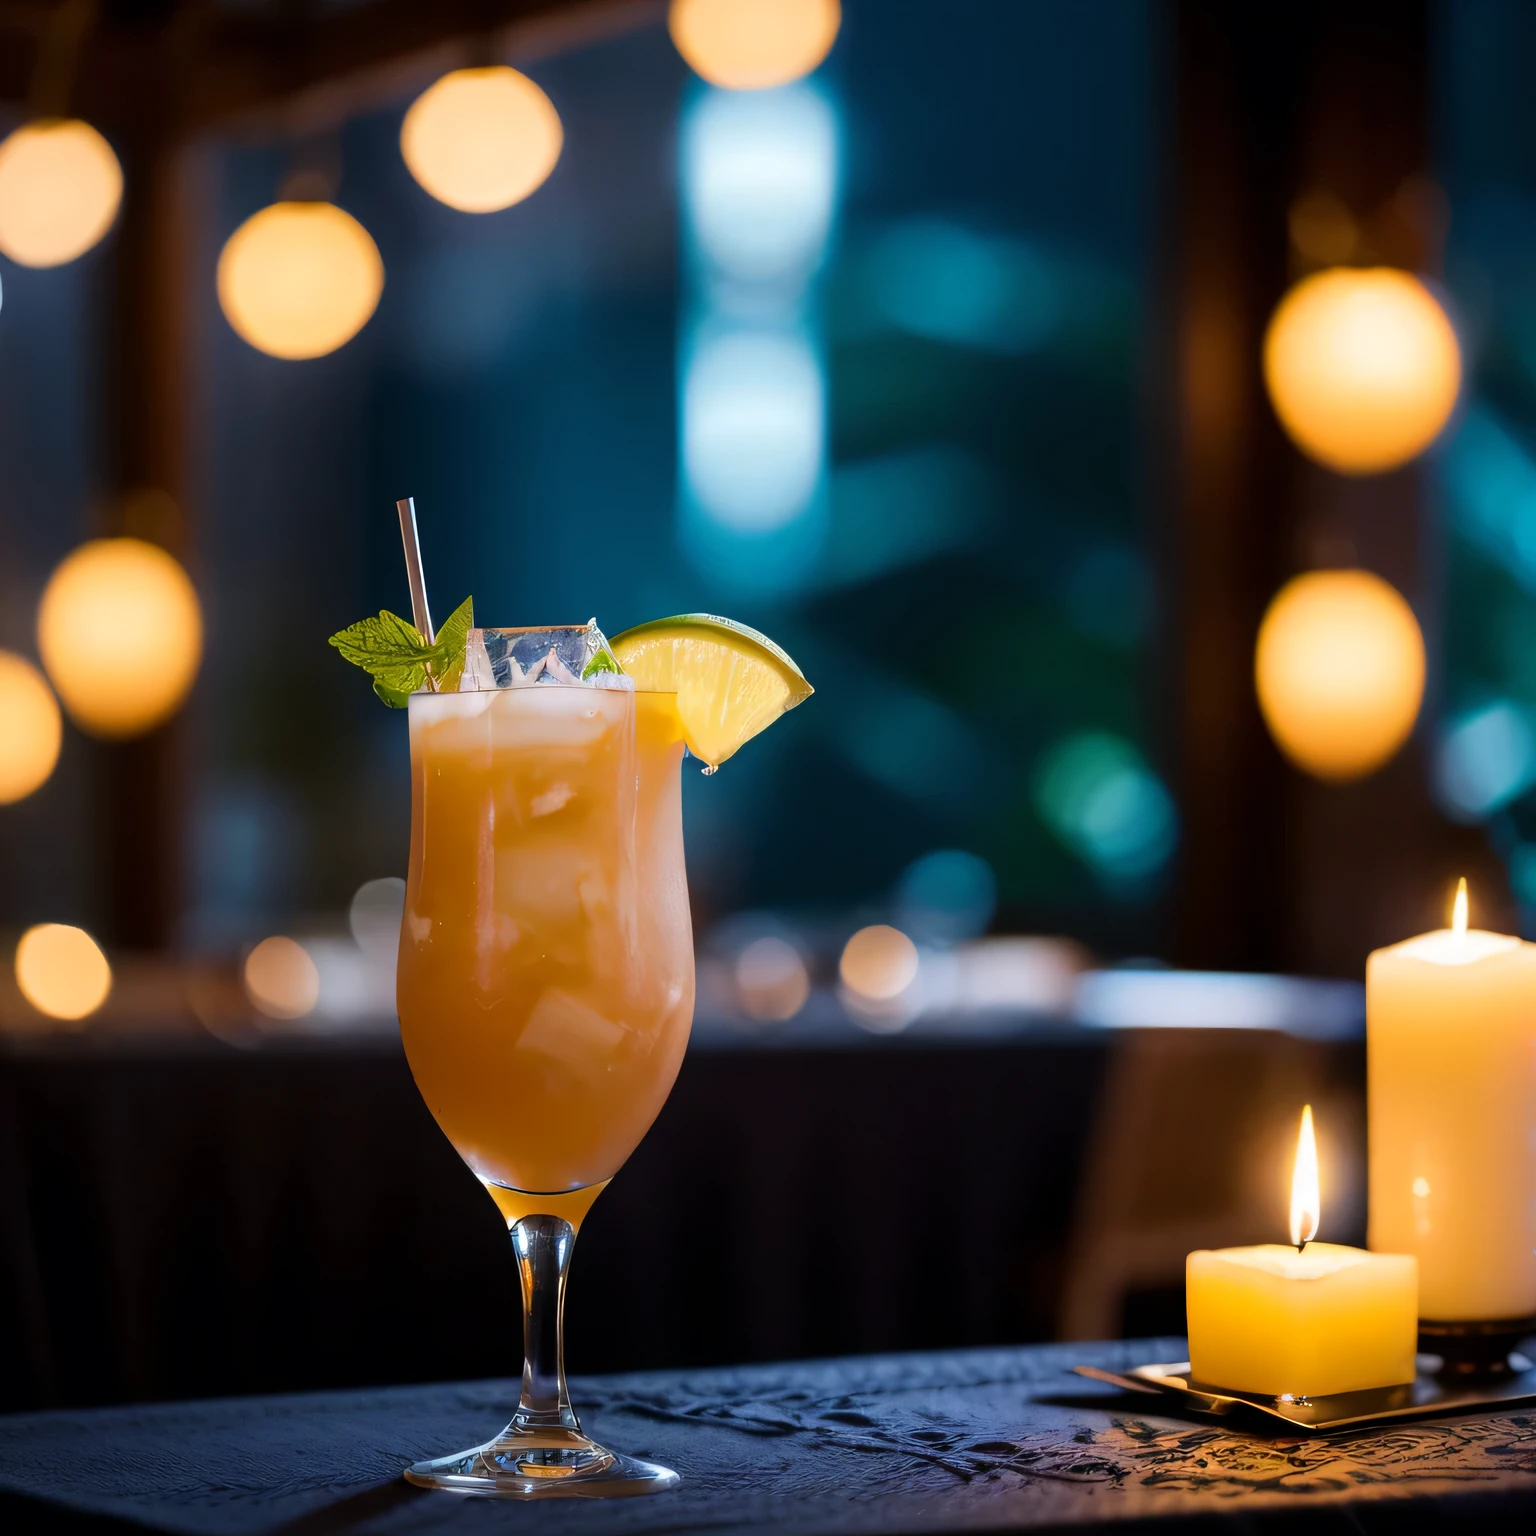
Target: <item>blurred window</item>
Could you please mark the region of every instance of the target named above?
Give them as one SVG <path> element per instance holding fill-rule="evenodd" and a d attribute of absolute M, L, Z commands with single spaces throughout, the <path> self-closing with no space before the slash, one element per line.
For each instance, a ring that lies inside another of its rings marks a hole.
<path fill-rule="evenodd" d="M 817 696 L 710 779 L 686 776 L 690 880 L 703 923 L 746 909 L 873 910 L 954 943 L 987 925 L 1073 931 L 1111 950 L 1150 953 L 1181 821 L 1159 765 L 1151 634 L 1158 620 L 1143 393 L 1163 125 L 1157 11 L 1140 0 L 999 5 L 993 0 L 849 0 L 831 57 L 806 80 L 760 92 L 724 92 L 692 75 L 659 22 L 555 56 L 518 60 L 559 112 L 565 145 L 548 181 L 511 209 L 468 215 L 436 202 L 409 174 L 398 143 L 410 95 L 347 122 L 329 139 L 265 145 L 234 137 L 207 145 L 197 180 L 208 196 L 189 296 L 195 342 L 193 549 L 207 620 L 205 665 L 190 709 L 188 942 L 230 951 L 323 917 L 338 934 L 361 883 L 404 874 L 409 798 L 405 725 L 324 644 L 331 632 L 381 606 L 408 613 L 393 501 L 416 496 L 434 610 L 443 615 L 471 592 L 483 623 L 601 622 L 610 633 L 672 611 L 722 610 L 783 642 L 817 686 Z M 320 168 L 377 245 L 386 273 L 377 312 L 339 351 L 297 363 L 261 354 L 231 331 L 214 294 L 219 248 L 298 171 Z M 40 585 L 90 487 L 21 474 L 56 396 L 77 415 L 72 361 L 36 390 L 13 349 L 0 356 L 0 450 L 27 512 L 4 546 L 27 545 L 26 582 Z M 16 276 L 31 305 L 50 283 L 62 360 L 91 312 L 77 270 Z M 14 350 L 13 290 L 5 268 L 5 337 Z"/>

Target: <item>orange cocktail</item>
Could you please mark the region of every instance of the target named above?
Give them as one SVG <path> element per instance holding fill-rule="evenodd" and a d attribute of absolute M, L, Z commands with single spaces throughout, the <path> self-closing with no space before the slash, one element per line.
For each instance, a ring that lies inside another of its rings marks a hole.
<path fill-rule="evenodd" d="M 712 615 L 685 615 L 636 627 L 610 644 L 594 623 L 550 628 L 475 629 L 467 599 L 434 636 L 414 555 L 414 529 L 402 513 L 419 628 L 386 611 L 331 637 L 341 654 L 368 671 L 383 702 L 409 708 L 412 797 L 410 865 L 397 972 L 397 1005 L 410 1068 L 431 1113 L 507 1218 L 523 1293 L 524 1372 L 517 1410 L 502 1432 L 480 1445 L 410 1465 L 404 1476 L 418 1486 L 497 1497 L 622 1496 L 663 1491 L 679 1481 L 671 1469 L 605 1449 L 583 1433 L 564 1379 L 562 1323 L 566 1277 L 577 1230 L 593 1201 L 639 1143 L 670 1093 L 686 1046 L 695 995 L 692 940 L 682 843 L 680 770 L 686 746 L 712 770 L 812 690 L 791 659 L 763 635 Z"/>
<path fill-rule="evenodd" d="M 493 691 L 414 695 L 409 702 L 413 802 L 409 876 L 396 993 L 403 1039 L 419 1091 L 453 1145 L 513 1218 L 528 1209 L 560 1210 L 549 1202 L 517 1202 L 511 1191 L 560 1195 L 599 1186 L 619 1169 L 651 1125 L 671 1089 L 687 1043 L 694 998 L 693 950 L 682 846 L 680 787 L 683 735 L 672 693 L 546 684 Z"/>

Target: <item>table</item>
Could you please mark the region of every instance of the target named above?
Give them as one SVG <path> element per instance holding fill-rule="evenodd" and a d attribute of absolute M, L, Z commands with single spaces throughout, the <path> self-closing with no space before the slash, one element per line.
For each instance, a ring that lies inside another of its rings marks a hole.
<path fill-rule="evenodd" d="M 680 1468 L 684 1482 L 671 1494 L 614 1503 L 559 1501 L 515 1506 L 411 1489 L 399 1476 L 407 1462 L 484 1439 L 507 1419 L 517 1391 L 512 1380 L 0 1417 L 0 1523 L 8 1530 L 47 1529 L 71 1516 L 96 1516 L 95 1529 L 149 1528 L 193 1536 L 265 1536 L 269 1533 L 529 1532 L 544 1536 L 703 1530 L 861 1533 L 1115 1527 L 1143 1518 L 1169 1529 L 1323 1533 L 1527 1529 L 1536 1512 L 1536 1412 L 1487 1412 L 1325 1437 L 1275 1436 L 1165 1414 L 1067 1373 L 1078 1360 L 1120 1370 L 1140 1360 L 1180 1358 L 1182 1339 L 903 1355 L 579 1380 L 573 1392 L 587 1429 L 605 1442 Z"/>

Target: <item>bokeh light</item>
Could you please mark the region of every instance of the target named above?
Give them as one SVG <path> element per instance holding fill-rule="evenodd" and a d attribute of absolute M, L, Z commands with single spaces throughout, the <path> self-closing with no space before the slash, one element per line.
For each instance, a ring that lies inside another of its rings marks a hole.
<path fill-rule="evenodd" d="M 28 660 L 11 652 L 0 651 L 0 804 L 10 804 L 27 797 L 46 782 L 55 767 L 61 747 L 62 723 L 59 708 L 43 676 Z"/>
<path fill-rule="evenodd" d="M 1301 255 L 1311 262 L 1332 267 L 1348 261 L 1356 250 L 1360 236 L 1359 225 L 1346 204 L 1336 194 L 1324 189 L 1313 189 L 1299 195 L 1292 203 L 1288 213 L 1288 227 L 1292 244 Z"/>
<path fill-rule="evenodd" d="M 687 360 L 682 403 L 683 472 L 696 503 L 716 522 L 738 532 L 761 533 L 780 529 L 801 517 L 813 501 L 823 476 L 826 454 L 826 383 L 818 357 L 806 338 L 734 330 L 703 341 Z"/>
<path fill-rule="evenodd" d="M 1057 328 L 1065 311 L 1059 274 L 1038 250 L 1023 241 L 982 234 L 952 220 L 925 217 L 889 223 L 870 244 L 866 264 L 869 299 L 883 320 L 911 334 L 946 343 L 1006 353 L 1028 352 L 1044 344 Z"/>
<path fill-rule="evenodd" d="M 798 1013 L 809 997 L 810 983 L 805 962 L 795 946 L 783 938 L 767 935 L 745 945 L 735 961 L 735 981 L 739 1006 L 749 1017 L 763 1021 L 784 1021 Z"/>
<path fill-rule="evenodd" d="M 286 1020 L 301 1018 L 313 1011 L 319 999 L 320 985 L 319 972 L 312 957 L 300 943 L 286 936 L 271 936 L 258 943 L 247 956 L 242 973 L 246 993 L 254 1007 L 268 1018 Z"/>
<path fill-rule="evenodd" d="M 1524 794 L 1536 781 L 1536 729 L 1528 712 L 1513 700 L 1501 699 L 1484 704 L 1451 722 L 1441 740 L 1436 763 L 1436 786 L 1443 804 L 1457 820 L 1478 821 L 1490 816 Z"/>
<path fill-rule="evenodd" d="M 919 967 L 919 956 L 915 944 L 905 933 L 888 925 L 873 925 L 858 930 L 847 942 L 840 957 L 839 972 L 843 984 L 858 997 L 879 1002 L 895 999 L 915 980 Z"/>
<path fill-rule="evenodd" d="M 442 77 L 412 104 L 401 127 L 401 148 L 406 164 L 419 184 L 434 198 L 460 211 L 481 213 L 504 209 L 526 198 L 547 179 L 562 152 L 563 132 L 559 116 L 546 94 L 531 79 L 506 65 L 456 70 Z"/>
<path fill-rule="evenodd" d="M 1419 712 L 1425 680 L 1425 651 L 1421 631 L 1410 606 L 1390 584 L 1365 570 L 1338 570 L 1307 573 L 1292 580 L 1275 596 L 1261 624 L 1256 651 L 1255 674 L 1259 700 L 1267 724 L 1278 745 L 1297 766 L 1323 780 L 1343 781 L 1361 778 L 1385 764 L 1407 740 Z"/>
<path fill-rule="evenodd" d="M 1442 430 L 1454 409 L 1461 382 L 1461 357 L 1455 331 L 1440 304 L 1419 279 L 1397 269 L 1333 269 L 1302 280 L 1285 296 L 1270 322 L 1264 345 L 1264 373 L 1273 405 L 1288 433 L 1303 451 L 1327 467 L 1351 476 L 1392 470 L 1423 452 Z"/>
<path fill-rule="evenodd" d="M 1166 866 L 1178 842 L 1178 815 L 1167 789 L 1132 742 L 1110 732 L 1088 732 L 1063 738 L 1044 753 L 1034 778 L 1034 801 L 1041 818 L 1114 892 L 1134 893 Z"/>
<path fill-rule="evenodd" d="M 59 1020 L 78 1021 L 99 1009 L 111 991 L 113 973 L 106 958 L 91 936 L 79 927 L 50 923 L 29 928 L 18 943 L 14 962 L 17 985 L 28 1002 L 41 1013 Z"/>
<path fill-rule="evenodd" d="M 950 944 L 977 937 L 985 931 L 996 909 L 996 880 L 988 861 L 962 849 L 940 849 L 920 857 L 905 869 L 897 888 L 898 917 L 905 929 L 929 943 Z"/>
<path fill-rule="evenodd" d="M 355 218 L 330 202 L 288 201 L 274 204 L 252 215 L 232 234 L 221 253 L 216 273 L 220 305 L 233 329 L 255 349 L 290 361 L 315 358 L 336 350 L 356 335 L 374 314 L 385 282 L 382 260 L 371 235 Z"/>
<path fill-rule="evenodd" d="M 189 577 L 173 556 L 157 546 L 131 537 L 89 541 L 68 555 L 48 581 L 39 610 L 38 641 L 43 664 L 70 717 L 85 731 L 111 738 L 137 735 L 164 721 L 181 705 L 197 674 L 201 659 L 203 631 L 200 604 Z"/>
<path fill-rule="evenodd" d="M 788 301 L 825 259 L 837 199 L 839 172 L 839 138 L 836 110 L 820 88 L 808 84 L 760 95 L 707 92 L 688 109 L 683 122 L 681 152 L 682 194 L 691 233 L 711 278 L 769 284 Z"/>
<path fill-rule="evenodd" d="M 841 18 L 839 0 L 672 0 L 667 23 L 675 46 L 694 71 L 714 85 L 733 90 L 758 90 L 788 83 L 813 71 L 825 58 L 837 36 Z"/>
<path fill-rule="evenodd" d="M 397 958 L 406 891 L 405 881 L 396 876 L 365 881 L 355 893 L 349 908 L 349 925 L 354 939 L 360 949 L 371 958 L 386 963 L 392 972 Z"/>
<path fill-rule="evenodd" d="M 33 122 L 16 129 L 0 143 L 0 251 L 22 265 L 43 269 L 72 261 L 96 245 L 111 227 L 121 202 L 124 179 L 115 153 L 100 133 L 82 120 L 58 119 Z"/>

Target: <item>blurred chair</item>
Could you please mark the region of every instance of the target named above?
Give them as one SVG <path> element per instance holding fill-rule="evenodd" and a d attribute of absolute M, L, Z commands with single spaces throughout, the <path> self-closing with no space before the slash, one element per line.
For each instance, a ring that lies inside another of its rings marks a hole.
<path fill-rule="evenodd" d="M 1069 1251 L 1059 1328 L 1065 1340 L 1120 1337 L 1129 1302 L 1139 1294 L 1182 1291 L 1185 1255 L 1195 1248 L 1286 1241 L 1290 1179 L 1300 1111 L 1306 1101 L 1315 1106 L 1324 1176 L 1324 1236 L 1357 1235 L 1363 1150 L 1362 1086 L 1338 1080 L 1339 1053 L 1315 1042 L 1268 1030 L 1205 1029 L 1126 1030 L 1113 1059 L 1085 1169 Z"/>

